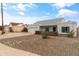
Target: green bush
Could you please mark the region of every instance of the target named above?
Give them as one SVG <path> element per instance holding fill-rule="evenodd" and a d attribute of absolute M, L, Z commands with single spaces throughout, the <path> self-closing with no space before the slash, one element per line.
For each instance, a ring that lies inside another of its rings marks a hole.
<path fill-rule="evenodd" d="M 41 31 L 35 31 L 35 34 L 41 34 Z"/>
<path fill-rule="evenodd" d="M 74 38 L 74 33 L 73 29 L 70 33 L 69 31 L 68 37 L 72 38 L 73 36 Z"/>

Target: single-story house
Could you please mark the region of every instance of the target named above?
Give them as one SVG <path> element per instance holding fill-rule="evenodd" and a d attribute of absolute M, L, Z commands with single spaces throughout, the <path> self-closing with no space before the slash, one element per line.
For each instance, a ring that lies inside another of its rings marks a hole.
<path fill-rule="evenodd" d="M 28 32 L 27 25 L 26 27 L 23 23 L 19 23 L 11 22 L 9 25 L 9 30 L 15 32 L 25 32 L 23 31 Z"/>
<path fill-rule="evenodd" d="M 79 38 L 79 27 L 77 27 L 77 34 Z"/>
<path fill-rule="evenodd" d="M 74 37 L 78 36 L 77 35 L 77 23 L 74 21 L 65 21 L 65 19 L 63 18 L 57 18 L 55 19 L 50 19 L 41 21 L 37 21 L 37 22 L 33 24 L 28 26 L 28 32 L 32 32 L 35 33 L 35 31 L 47 31 L 51 32 L 49 31 L 57 32 L 59 36 L 60 35 L 65 35 L 72 31 L 73 29 L 74 33 Z"/>

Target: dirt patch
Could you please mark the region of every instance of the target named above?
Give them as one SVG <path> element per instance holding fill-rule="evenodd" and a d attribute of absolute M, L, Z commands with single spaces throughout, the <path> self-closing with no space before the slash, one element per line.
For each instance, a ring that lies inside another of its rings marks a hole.
<path fill-rule="evenodd" d="M 46 39 L 42 39 L 40 35 L 30 35 L 28 36 L 24 36 L 12 38 L 0 40 L 0 42 L 11 47 L 19 49 L 30 52 L 40 55 L 45 56 L 55 56 L 53 55 L 58 56 L 63 56 L 66 55 L 64 56 L 72 55 L 70 56 L 75 55 L 79 55 L 79 42 L 78 38 L 69 38 L 63 37 L 51 36 L 50 38 Z"/>

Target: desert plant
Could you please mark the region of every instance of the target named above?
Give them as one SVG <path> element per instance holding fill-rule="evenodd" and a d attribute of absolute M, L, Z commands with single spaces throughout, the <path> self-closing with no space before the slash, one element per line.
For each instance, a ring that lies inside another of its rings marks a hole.
<path fill-rule="evenodd" d="M 74 37 L 74 31 L 72 29 L 72 31 L 68 33 L 68 37 L 72 37 L 70 38 Z"/>
<path fill-rule="evenodd" d="M 48 37 L 48 32 L 47 31 L 43 31 L 42 33 L 42 37 L 43 39 L 47 39 Z"/>
<path fill-rule="evenodd" d="M 35 31 L 35 34 L 41 34 L 41 31 Z"/>

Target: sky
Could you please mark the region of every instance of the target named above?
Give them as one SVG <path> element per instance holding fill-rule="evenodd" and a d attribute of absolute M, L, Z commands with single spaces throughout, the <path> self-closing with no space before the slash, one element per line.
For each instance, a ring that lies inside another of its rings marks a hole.
<path fill-rule="evenodd" d="M 4 19 L 4 24 L 9 24 L 11 22 L 17 22 L 27 24 L 32 24 L 36 22 L 37 21 L 51 19 L 57 18 L 64 17 L 66 21 L 70 20 L 71 21 L 76 21 L 78 24 L 79 26 L 79 3 L 3 3 L 3 7 Z M 0 25 L 1 23 L 1 9 L 0 11 Z"/>

